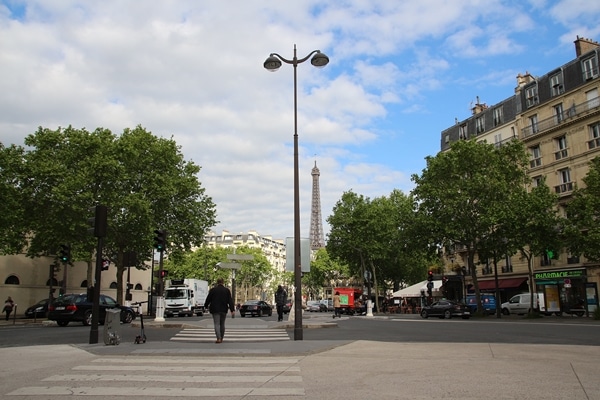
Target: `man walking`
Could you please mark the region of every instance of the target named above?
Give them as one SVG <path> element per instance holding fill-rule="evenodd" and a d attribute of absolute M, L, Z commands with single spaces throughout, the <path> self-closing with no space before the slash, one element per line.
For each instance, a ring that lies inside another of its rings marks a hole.
<path fill-rule="evenodd" d="M 279 285 L 277 290 L 275 294 L 275 301 L 278 317 L 278 322 L 282 321 L 283 319 L 284 312 L 283 308 L 287 302 L 287 293 L 284 288 L 280 285 Z"/>
<path fill-rule="evenodd" d="M 217 285 L 210 289 L 204 304 L 205 309 L 208 308 L 213 318 L 215 334 L 217 339 L 215 343 L 222 343 L 225 331 L 225 322 L 228 309 L 231 313 L 232 319 L 234 316 L 234 304 L 230 290 L 223 285 L 223 278 L 217 278 Z"/>
<path fill-rule="evenodd" d="M 333 317 L 334 319 L 337 315 L 338 318 L 341 318 L 341 302 L 340 295 L 338 291 L 336 291 L 334 296 L 333 297 L 334 314 Z"/>

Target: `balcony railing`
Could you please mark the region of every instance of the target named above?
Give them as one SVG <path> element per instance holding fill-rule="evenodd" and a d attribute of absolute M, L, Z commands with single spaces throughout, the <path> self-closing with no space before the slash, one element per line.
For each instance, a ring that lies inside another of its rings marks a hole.
<path fill-rule="evenodd" d="M 573 189 L 573 183 L 571 182 L 567 182 L 569 183 L 564 183 L 557 186 L 555 186 L 555 191 L 558 195 L 559 194 L 567 192 L 571 192 Z"/>
<path fill-rule="evenodd" d="M 555 115 L 551 117 L 537 122 L 522 129 L 522 137 L 526 138 L 547 130 L 564 123 L 585 113 L 600 107 L 600 96 L 577 105 L 573 104 L 568 110 L 562 112 L 560 116 Z"/>

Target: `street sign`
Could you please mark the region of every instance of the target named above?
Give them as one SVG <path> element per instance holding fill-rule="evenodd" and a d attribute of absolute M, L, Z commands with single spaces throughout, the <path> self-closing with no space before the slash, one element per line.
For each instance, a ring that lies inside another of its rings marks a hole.
<path fill-rule="evenodd" d="M 234 263 L 228 263 L 220 262 L 216 264 L 219 268 L 230 269 L 239 269 L 241 268 L 241 264 L 233 262 Z"/>
<path fill-rule="evenodd" d="M 227 259 L 230 260 L 244 261 L 245 260 L 253 260 L 254 258 L 254 256 L 250 254 L 227 254 Z"/>

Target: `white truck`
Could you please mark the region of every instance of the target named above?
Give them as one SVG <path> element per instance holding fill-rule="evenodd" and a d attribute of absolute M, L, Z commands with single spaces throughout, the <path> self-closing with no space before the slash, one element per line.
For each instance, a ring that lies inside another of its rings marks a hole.
<path fill-rule="evenodd" d="M 208 294 L 208 282 L 203 280 L 195 279 L 173 279 L 167 281 L 164 293 L 165 309 L 164 313 L 167 318 L 176 315 L 181 317 L 185 315 L 192 317 L 195 313 L 198 316 L 202 316 L 204 312 L 204 303 Z"/>

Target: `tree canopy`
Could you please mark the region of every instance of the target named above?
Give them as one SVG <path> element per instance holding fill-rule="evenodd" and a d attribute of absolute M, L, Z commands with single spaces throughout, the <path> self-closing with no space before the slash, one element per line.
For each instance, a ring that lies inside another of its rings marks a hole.
<path fill-rule="evenodd" d="M 15 218 L 0 221 L 0 234 L 10 237 L 10 228 L 21 234 L 22 243 L 27 239 L 27 256 L 55 255 L 60 244 L 70 244 L 74 261 L 88 261 L 88 282 L 93 282 L 91 272 L 96 240 L 88 232 L 89 218 L 93 216 L 93 206 L 99 203 L 108 207 L 108 230 L 103 255 L 117 266 L 118 301 L 122 301 L 122 276 L 125 266 L 123 262 L 126 251 L 135 253 L 137 262 L 133 266 L 144 268 L 144 261 L 150 261 L 153 230 L 160 228 L 168 231 L 168 251 L 170 257 L 178 257 L 185 251 L 202 244 L 205 232 L 216 223 L 216 210 L 211 198 L 207 196 L 198 179 L 200 167 L 184 158 L 174 140 L 157 137 L 140 126 L 133 129 L 126 129 L 118 136 L 106 129 L 99 128 L 91 132 L 70 127 L 53 130 L 41 127 L 25 139 L 25 148 L 16 147 L 2 148 L 1 157 L 7 160 L 2 169 L 2 183 L 13 189 L 4 192 L 8 204 L 15 206 Z M 13 236 L 5 251 L 15 252 L 20 251 Z"/>

